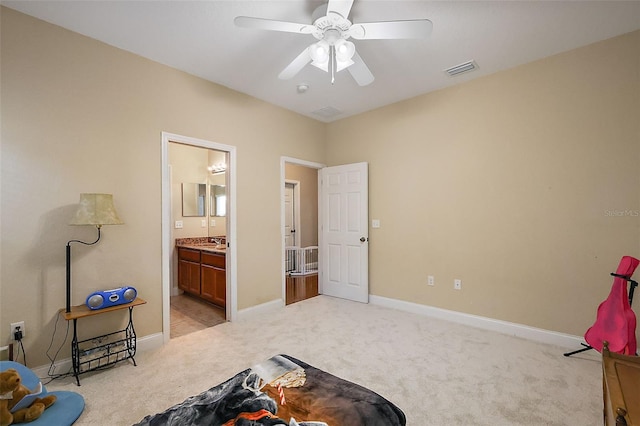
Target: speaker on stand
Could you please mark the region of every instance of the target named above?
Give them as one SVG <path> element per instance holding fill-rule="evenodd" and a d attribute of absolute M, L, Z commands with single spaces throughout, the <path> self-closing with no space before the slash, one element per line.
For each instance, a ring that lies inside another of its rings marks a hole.
<path fill-rule="evenodd" d="M 89 295 L 86 300 L 86 304 L 91 310 L 95 310 L 128 303 L 132 302 L 137 296 L 137 292 L 135 288 L 130 286 L 125 286 L 114 289 L 97 291 Z"/>

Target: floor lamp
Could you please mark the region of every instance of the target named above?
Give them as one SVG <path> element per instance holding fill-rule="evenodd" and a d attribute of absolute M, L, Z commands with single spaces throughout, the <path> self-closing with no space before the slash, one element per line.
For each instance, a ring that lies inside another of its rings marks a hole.
<path fill-rule="evenodd" d="M 101 235 L 101 229 L 102 225 L 116 225 L 124 223 L 118 216 L 113 203 L 113 196 L 110 194 L 84 193 L 80 195 L 80 202 L 77 210 L 69 225 L 91 225 L 96 226 L 98 233 L 97 239 L 92 242 L 86 242 L 78 240 L 69 240 L 66 246 L 66 311 L 68 314 L 71 310 L 71 243 L 80 243 L 86 245 L 93 245 L 99 242 Z"/>

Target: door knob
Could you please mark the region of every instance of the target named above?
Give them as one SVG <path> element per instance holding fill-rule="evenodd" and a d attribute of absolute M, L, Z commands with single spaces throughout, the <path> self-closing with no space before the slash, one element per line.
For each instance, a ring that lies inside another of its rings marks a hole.
<path fill-rule="evenodd" d="M 363 237 L 361 237 L 360 240 L 362 242 L 366 242 L 367 240 L 367 238 Z"/>

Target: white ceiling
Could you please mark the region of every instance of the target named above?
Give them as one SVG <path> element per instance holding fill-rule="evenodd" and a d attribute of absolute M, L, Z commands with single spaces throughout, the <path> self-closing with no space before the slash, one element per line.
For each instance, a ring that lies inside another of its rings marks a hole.
<path fill-rule="evenodd" d="M 315 0 L 155 1 L 1 1 L 1 4 L 90 37 L 321 121 L 329 122 L 452 85 L 635 30 L 640 29 L 640 1 L 405 1 L 355 0 L 349 19 L 354 23 L 427 18 L 433 22 L 433 33 L 427 40 L 355 40 L 356 49 L 375 76 L 375 82 L 360 88 L 346 70 L 337 74 L 335 84 L 331 84 L 329 74 L 309 65 L 290 81 L 279 80 L 277 76 L 305 47 L 317 40 L 313 36 L 234 27 L 233 19 L 241 15 L 311 24 L 311 13 L 324 2 Z M 475 59 L 480 69 L 451 78 L 442 70 Z M 329 107 L 341 112 L 333 117 L 322 117 L 314 112 Z M 304 94 L 297 93 L 296 86 L 304 82 L 311 88 Z"/>

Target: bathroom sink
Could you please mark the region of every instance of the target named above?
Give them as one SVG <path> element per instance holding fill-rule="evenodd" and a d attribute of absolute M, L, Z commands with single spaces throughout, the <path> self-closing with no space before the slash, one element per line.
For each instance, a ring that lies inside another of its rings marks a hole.
<path fill-rule="evenodd" d="M 202 244 L 199 244 L 198 246 L 209 249 L 224 250 L 226 249 L 226 245 L 211 243 L 206 243 Z"/>

